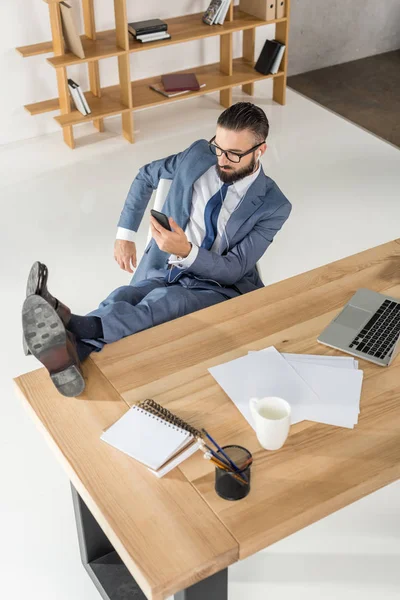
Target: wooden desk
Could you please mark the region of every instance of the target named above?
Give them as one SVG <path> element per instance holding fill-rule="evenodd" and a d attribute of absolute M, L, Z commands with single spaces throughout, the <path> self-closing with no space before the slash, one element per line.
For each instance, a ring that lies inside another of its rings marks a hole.
<path fill-rule="evenodd" d="M 130 337 L 109 346 L 83 364 L 88 386 L 81 397 L 68 399 L 58 394 L 43 368 L 17 378 L 15 383 L 26 405 L 64 467 L 72 483 L 83 562 L 104 598 L 115 598 L 123 586 L 126 600 L 137 598 L 135 580 L 148 599 L 160 600 L 173 593 L 178 600 L 222 600 L 227 597 L 227 567 L 399 478 L 400 474 L 400 358 L 388 369 L 360 360 L 364 375 L 359 424 L 352 430 L 306 422 L 293 426 L 285 447 L 277 452 L 262 451 L 253 431 L 206 369 L 273 344 L 279 351 L 336 355 L 341 354 L 315 342 L 319 333 L 358 288 L 367 287 L 400 298 L 400 240 L 396 240 Z M 255 458 L 252 470 L 252 488 L 248 497 L 236 503 L 222 500 L 213 490 L 214 473 L 198 452 L 160 481 L 144 467 L 100 440 L 101 431 L 117 420 L 132 404 L 150 396 L 194 425 L 207 427 L 221 444 L 237 443 L 250 449 Z"/>

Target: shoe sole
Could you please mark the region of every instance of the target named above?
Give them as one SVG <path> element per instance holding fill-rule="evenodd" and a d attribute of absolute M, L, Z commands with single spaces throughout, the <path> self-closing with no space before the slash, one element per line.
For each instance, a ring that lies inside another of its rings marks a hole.
<path fill-rule="evenodd" d="M 26 288 L 26 297 L 38 293 L 39 281 L 39 276 L 41 263 L 37 260 L 32 266 L 28 276 Z"/>
<path fill-rule="evenodd" d="M 31 295 L 37 294 L 39 290 L 40 278 L 40 274 L 41 266 L 45 266 L 38 261 L 36 261 L 32 266 L 28 276 L 26 288 L 26 297 L 29 297 Z M 30 350 L 29 350 L 27 342 L 24 335 L 23 338 L 23 350 L 25 355 L 27 356 L 31 354 Z"/>
<path fill-rule="evenodd" d="M 22 313 L 23 332 L 29 350 L 47 369 L 56 388 L 63 396 L 72 397 L 79 396 L 85 388 L 85 381 L 77 365 L 68 350 L 67 341 L 67 336 L 64 325 L 57 313 L 40 295 L 30 295 L 24 302 Z"/>

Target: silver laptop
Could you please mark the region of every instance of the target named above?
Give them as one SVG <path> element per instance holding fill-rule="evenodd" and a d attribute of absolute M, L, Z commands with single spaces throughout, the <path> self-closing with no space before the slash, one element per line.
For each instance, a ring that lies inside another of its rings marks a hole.
<path fill-rule="evenodd" d="M 339 314 L 317 338 L 320 343 L 345 352 L 383 366 L 387 366 L 391 364 L 400 349 L 400 300 L 363 288 L 357 291 Z"/>

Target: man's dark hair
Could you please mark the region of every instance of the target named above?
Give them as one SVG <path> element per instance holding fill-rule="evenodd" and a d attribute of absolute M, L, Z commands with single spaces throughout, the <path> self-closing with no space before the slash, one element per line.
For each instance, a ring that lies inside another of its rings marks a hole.
<path fill-rule="evenodd" d="M 218 118 L 217 125 L 226 129 L 237 131 L 241 131 L 248 128 L 254 135 L 257 143 L 264 141 L 267 137 L 269 132 L 269 124 L 267 116 L 261 108 L 249 102 L 238 102 L 225 110 Z"/>

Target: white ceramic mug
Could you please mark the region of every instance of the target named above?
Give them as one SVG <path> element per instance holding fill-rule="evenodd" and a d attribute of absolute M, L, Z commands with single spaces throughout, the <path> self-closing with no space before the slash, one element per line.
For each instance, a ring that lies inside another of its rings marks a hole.
<path fill-rule="evenodd" d="M 251 398 L 249 402 L 256 429 L 257 438 L 262 447 L 268 450 L 276 450 L 282 447 L 286 440 L 290 429 L 291 408 L 288 402 L 278 397 L 266 397 L 261 399 L 255 398 Z"/>

